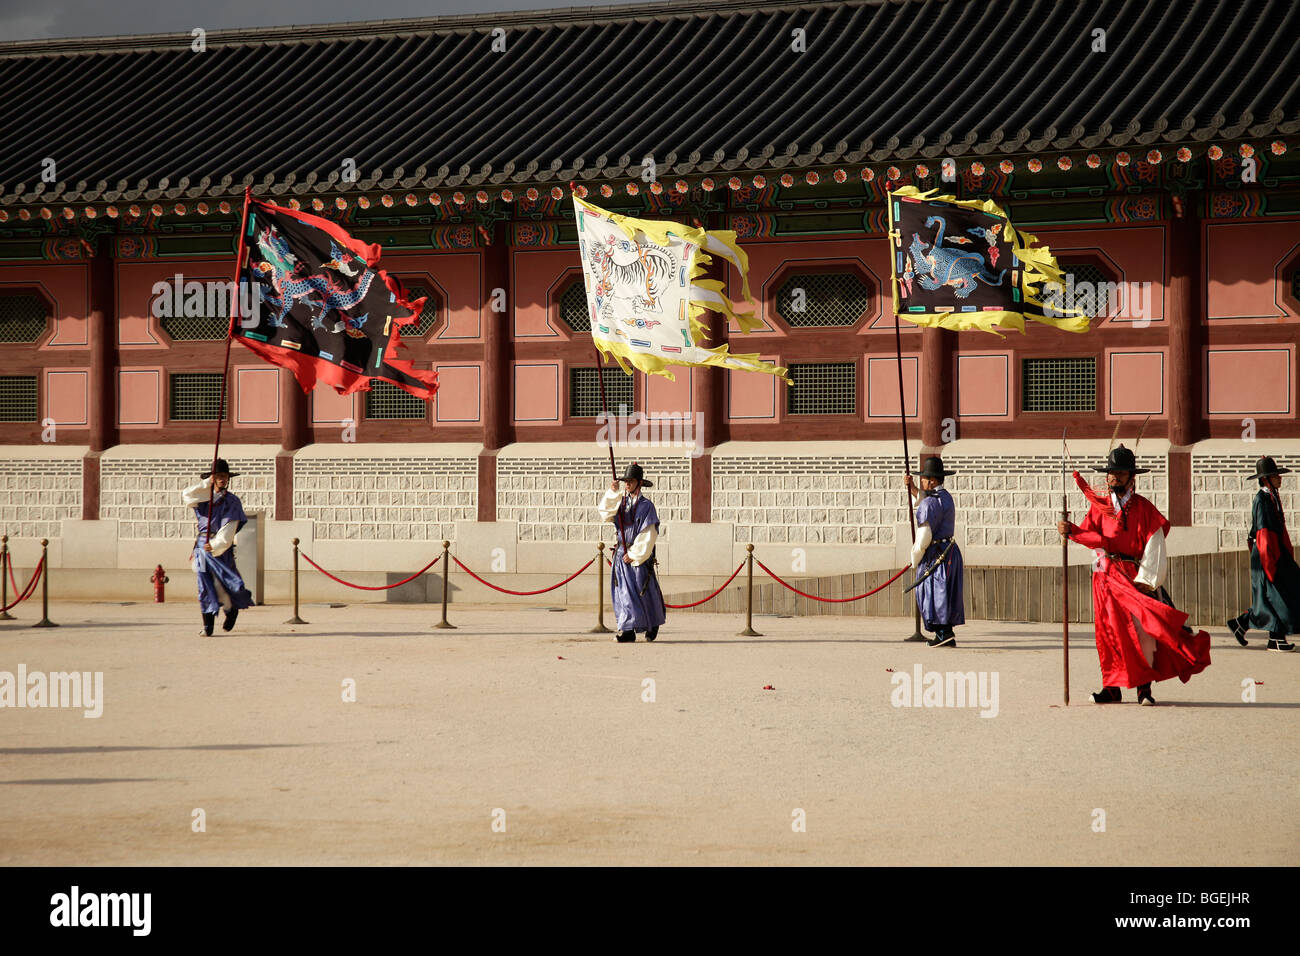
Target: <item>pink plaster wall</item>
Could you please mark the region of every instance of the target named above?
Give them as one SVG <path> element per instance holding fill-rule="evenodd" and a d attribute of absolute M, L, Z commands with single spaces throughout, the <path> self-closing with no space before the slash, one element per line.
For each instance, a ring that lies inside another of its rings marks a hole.
<path fill-rule="evenodd" d="M 1269 415 L 1281 417 L 1295 417 L 1295 347 L 1290 345 L 1211 348 L 1206 351 L 1206 388 L 1208 415 Z"/>
<path fill-rule="evenodd" d="M 246 426 L 250 425 L 265 426 L 278 424 L 280 419 L 279 408 L 279 383 L 280 369 L 266 365 L 245 367 L 236 366 L 232 370 L 235 385 L 236 425 Z"/>
<path fill-rule="evenodd" d="M 182 275 L 182 282 L 229 282 L 233 277 L 231 270 L 232 256 L 218 260 L 133 261 L 118 262 L 117 267 L 118 340 L 120 348 L 127 350 L 137 348 L 170 348 L 170 340 L 160 330 L 157 319 L 151 316 L 155 285 L 160 282 L 174 284 L 176 274 Z"/>
<path fill-rule="evenodd" d="M 88 407 L 89 369 L 47 369 L 45 375 L 45 415 L 61 427 L 88 427 Z"/>
<path fill-rule="evenodd" d="M 760 373 L 728 370 L 726 374 L 728 402 L 728 418 L 733 421 L 763 419 L 774 421 L 778 418 L 778 392 L 782 384 L 775 375 Z M 760 355 L 763 360 L 779 363 L 779 358 L 774 355 Z"/>
<path fill-rule="evenodd" d="M 899 416 L 898 366 L 894 357 L 882 358 L 867 358 L 867 406 L 864 417 L 871 419 Z M 919 414 L 917 401 L 918 391 L 920 358 L 918 354 L 902 353 L 903 390 L 907 418 L 917 418 Z"/>
<path fill-rule="evenodd" d="M 646 383 L 646 414 L 665 413 L 683 413 L 692 411 L 691 396 L 691 384 L 692 370 L 687 367 L 671 366 L 670 370 L 674 374 L 676 381 L 670 381 L 662 375 L 648 375 L 643 377 Z"/>
<path fill-rule="evenodd" d="M 1300 220 L 1212 222 L 1206 226 L 1207 319 L 1249 321 L 1272 320 L 1293 320 L 1300 318 L 1293 303 L 1279 293 L 1284 279 L 1282 269 L 1300 256 Z"/>
<path fill-rule="evenodd" d="M 350 419 L 355 422 L 357 418 L 354 409 L 354 404 L 358 397 L 356 393 L 349 395 L 340 395 L 330 386 L 320 383 L 311 392 L 312 424 L 337 424 Z"/>
<path fill-rule="evenodd" d="M 1108 417 L 1141 414 L 1161 417 L 1165 416 L 1165 369 L 1167 361 L 1166 351 L 1159 349 L 1107 350 L 1106 380 L 1109 403 Z"/>
<path fill-rule="evenodd" d="M 515 364 L 512 371 L 515 377 L 513 393 L 515 397 L 514 418 L 516 422 L 542 423 L 560 423 L 559 403 L 560 367 L 557 363 L 542 364 Z"/>
<path fill-rule="evenodd" d="M 435 367 L 439 380 L 439 388 L 435 396 L 435 421 L 442 423 L 471 423 L 480 421 L 481 365 L 477 364 L 462 365 L 439 365 Z"/>
<path fill-rule="evenodd" d="M 981 416 L 1010 417 L 1010 380 L 1011 357 L 1009 353 L 961 354 L 957 359 L 957 404 L 959 417 L 977 417 Z"/>
<path fill-rule="evenodd" d="M 43 348 L 88 346 L 89 266 L 81 263 L 62 264 L 28 264 L 0 266 L 0 291 L 22 287 L 37 287 L 46 299 L 52 302 L 54 320 L 54 334 Z"/>
<path fill-rule="evenodd" d="M 567 338 L 572 334 L 557 320 L 554 324 L 550 320 L 550 296 L 560 294 L 572 277 L 566 276 L 566 270 L 576 270 L 577 277 L 581 279 L 581 264 L 577 247 L 557 250 L 547 249 L 517 249 L 513 257 L 514 285 L 513 335 L 518 338 L 537 337 Z"/>
<path fill-rule="evenodd" d="M 1130 226 L 1115 224 L 1097 229 L 1035 229 L 1033 233 L 1039 240 L 1039 245 L 1047 245 L 1059 261 L 1070 261 L 1072 253 L 1091 253 L 1101 257 L 1122 282 L 1151 282 L 1151 320 L 1153 324 L 1164 321 L 1167 280 L 1166 262 L 1168 250 L 1166 226 L 1160 225 Z M 1125 302 L 1118 315 L 1106 321 L 1124 324 L 1140 317 L 1134 314 L 1136 302 Z"/>
<path fill-rule="evenodd" d="M 159 368 L 144 368 L 138 369 L 124 368 L 119 370 L 118 391 L 119 425 L 124 428 L 139 427 L 155 427 L 161 423 L 163 369 Z"/>
<path fill-rule="evenodd" d="M 405 285 L 433 283 L 435 293 L 442 298 L 446 323 L 441 325 L 434 341 L 480 338 L 482 333 L 479 303 L 481 292 L 481 256 L 475 252 L 409 253 L 384 251 L 381 267 L 401 279 Z M 483 317 L 493 315 L 485 303 Z"/>
<path fill-rule="evenodd" d="M 743 247 L 749 258 L 751 292 L 755 296 L 756 316 L 769 332 L 781 328 L 781 322 L 772 315 L 778 290 L 791 272 L 806 269 L 813 271 L 836 271 L 835 265 L 850 263 L 865 274 L 872 288 L 865 325 L 869 327 L 884 317 L 892 330 L 892 316 L 890 300 L 890 269 L 887 244 L 883 237 L 835 240 L 786 240 L 745 242 Z M 728 294 L 739 303 L 741 285 L 736 270 L 728 264 Z M 730 325 L 732 340 L 744 337 L 734 320 Z M 757 351 L 733 344 L 733 351 Z M 765 334 L 761 331 L 750 334 Z"/>

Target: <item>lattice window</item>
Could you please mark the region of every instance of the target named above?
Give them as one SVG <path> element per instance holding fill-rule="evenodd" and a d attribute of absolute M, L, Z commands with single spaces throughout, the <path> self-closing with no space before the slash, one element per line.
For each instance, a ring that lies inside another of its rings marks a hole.
<path fill-rule="evenodd" d="M 787 409 L 789 414 L 857 414 L 857 367 L 854 362 L 844 363 L 792 364 L 789 368 L 790 377 L 794 384 L 787 391 L 788 400 Z"/>
<path fill-rule="evenodd" d="M 1022 410 L 1028 412 L 1042 412 L 1095 411 L 1097 406 L 1096 383 L 1096 360 L 1091 357 L 1022 359 Z"/>
<path fill-rule="evenodd" d="M 424 306 L 416 321 L 408 325 L 399 327 L 401 337 L 422 337 L 430 333 L 437 322 L 440 302 L 434 290 L 420 284 L 406 286 L 407 299 L 413 301 L 421 297 L 426 299 Z"/>
<path fill-rule="evenodd" d="M 1300 300 L 1300 268 L 1297 268 L 1291 272 L 1290 282 L 1291 292 L 1293 297 Z"/>
<path fill-rule="evenodd" d="M 48 321 L 47 311 L 43 302 L 37 295 L 29 293 L 0 293 L 0 342 L 36 342 L 46 330 Z"/>
<path fill-rule="evenodd" d="M 216 421 L 222 410 L 222 392 L 224 385 L 224 376 L 220 373 L 173 373 L 169 379 L 169 397 L 170 419 L 176 421 Z"/>
<path fill-rule="evenodd" d="M 591 329 L 589 309 L 584 280 L 580 277 L 568 285 L 560 297 L 560 318 L 573 331 L 579 333 L 589 333 Z"/>
<path fill-rule="evenodd" d="M 418 420 L 427 418 L 427 405 L 426 401 L 390 383 L 381 381 L 373 381 L 371 390 L 366 393 L 366 418 L 371 419 L 401 419 Z"/>
<path fill-rule="evenodd" d="M 1065 287 L 1057 293 L 1044 295 L 1044 303 L 1060 309 L 1077 309 L 1092 319 L 1117 313 L 1121 305 L 1121 287 L 1110 275 L 1091 262 L 1070 263 L 1060 263 Z"/>
<path fill-rule="evenodd" d="M 777 313 L 790 327 L 842 327 L 855 325 L 862 317 L 869 306 L 869 288 L 856 274 L 847 273 L 807 273 L 790 275 L 777 290 L 776 305 Z"/>
<path fill-rule="evenodd" d="M 0 376 L 0 422 L 38 422 L 37 376 Z"/>
<path fill-rule="evenodd" d="M 635 410 L 635 379 L 616 367 L 592 368 L 570 368 L 569 413 L 570 417 L 594 417 L 601 414 L 603 410 L 599 372 L 604 371 L 606 405 L 611 415 L 621 415 L 620 407 L 629 413 Z"/>
<path fill-rule="evenodd" d="M 204 282 L 203 286 L 202 305 L 202 315 L 176 315 L 159 318 L 159 325 L 170 338 L 177 341 L 212 341 L 225 339 L 229 328 L 229 306 L 228 285 L 216 282 Z M 196 292 L 193 296 L 185 292 L 179 302 L 170 303 L 173 312 L 192 311 L 200 297 Z M 165 295 L 172 297 L 171 286 Z"/>

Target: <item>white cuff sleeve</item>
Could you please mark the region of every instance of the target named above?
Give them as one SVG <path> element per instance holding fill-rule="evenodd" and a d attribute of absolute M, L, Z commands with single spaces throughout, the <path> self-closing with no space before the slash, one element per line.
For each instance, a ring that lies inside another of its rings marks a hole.
<path fill-rule="evenodd" d="M 613 521 L 621 505 L 622 495 L 619 491 L 606 490 L 597 504 L 598 511 L 603 522 Z"/>
<path fill-rule="evenodd" d="M 928 523 L 923 523 L 917 526 L 916 538 L 912 548 L 911 557 L 911 562 L 914 569 L 918 567 L 920 561 L 933 539 L 932 531 Z"/>
<path fill-rule="evenodd" d="M 212 555 L 217 556 L 223 554 L 234 545 L 239 523 L 233 520 L 228 522 L 211 536 Z"/>
<path fill-rule="evenodd" d="M 633 566 L 638 566 L 644 563 L 649 557 L 657 540 L 657 528 L 652 525 L 636 537 L 628 551 L 628 555 L 632 560 Z"/>
<path fill-rule="evenodd" d="M 1135 581 L 1154 589 L 1162 586 L 1167 576 L 1168 562 L 1166 551 L 1165 535 L 1162 530 L 1156 530 L 1148 540 L 1141 559 Z"/>
<path fill-rule="evenodd" d="M 206 502 L 209 498 L 209 490 L 211 483 L 211 477 L 197 484 L 186 489 L 182 492 L 183 498 L 183 503 L 185 507 L 195 507 L 201 503 Z"/>

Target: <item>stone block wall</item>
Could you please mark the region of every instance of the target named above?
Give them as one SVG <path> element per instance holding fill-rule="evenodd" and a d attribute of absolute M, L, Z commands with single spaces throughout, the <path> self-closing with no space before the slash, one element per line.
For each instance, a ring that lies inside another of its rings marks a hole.
<path fill-rule="evenodd" d="M 1192 519 L 1194 525 L 1218 528 L 1219 550 L 1246 550 L 1254 498 L 1259 490 L 1259 482 L 1249 479 L 1253 472 L 1255 457 L 1239 455 L 1194 455 L 1192 474 Z M 1294 523 L 1300 504 L 1300 493 L 1297 489 L 1297 474 L 1285 475 L 1280 493 L 1284 512 Z M 1279 464 L 1286 467 L 1285 459 L 1279 458 Z"/>
<path fill-rule="evenodd" d="M 1058 545 L 1060 540 L 1055 530 L 1061 508 L 1062 475 L 1060 457 L 1048 455 L 966 456 L 944 456 L 945 467 L 957 473 L 944 482 L 956 505 L 958 534 L 963 545 L 1012 547 Z M 1168 475 L 1165 455 L 1141 457 L 1140 466 L 1151 468 L 1151 473 L 1137 476 L 1137 492 L 1151 500 L 1162 513 L 1168 514 Z M 1078 523 L 1087 512 L 1088 504 L 1069 473 L 1065 476 L 1071 520 Z M 1086 481 L 1099 490 L 1104 488 L 1104 474 L 1092 470 L 1096 463 L 1090 458 L 1072 463 Z"/>
<path fill-rule="evenodd" d="M 80 459 L 0 459 L 0 533 L 6 533 L 12 538 L 36 539 L 61 537 L 61 519 L 82 517 L 82 464 Z"/>
<path fill-rule="evenodd" d="M 601 490 L 607 488 L 612 479 L 607 458 L 576 457 L 500 458 L 497 467 L 497 513 L 499 520 L 518 521 L 518 541 L 523 542 L 549 541 L 588 542 L 613 539 L 604 529 L 595 508 Z M 690 521 L 690 461 L 687 457 L 638 457 L 647 477 L 655 485 L 645 493 L 654 503 L 662 526 Z"/>
<path fill-rule="evenodd" d="M 439 541 L 454 538 L 456 520 L 474 520 L 477 514 L 477 460 L 472 458 L 416 458 L 412 457 L 320 458 L 296 458 L 294 464 L 294 511 L 296 518 L 314 520 L 316 540 Z"/>
<path fill-rule="evenodd" d="M 907 521 L 899 458 L 834 456 L 744 456 L 713 459 L 712 521 L 733 523 L 737 543 L 844 544 L 895 545 L 895 526 Z"/>
<path fill-rule="evenodd" d="M 181 491 L 199 481 L 199 475 L 211 467 L 211 457 L 151 458 L 104 458 L 101 463 L 101 518 L 118 520 L 118 537 L 122 540 L 153 539 L 192 539 L 197 529 L 193 512 L 181 504 Z M 262 512 L 270 516 L 274 514 L 274 459 L 244 458 L 231 461 L 231 467 L 239 476 L 232 479 L 230 490 L 239 497 L 246 513 Z"/>

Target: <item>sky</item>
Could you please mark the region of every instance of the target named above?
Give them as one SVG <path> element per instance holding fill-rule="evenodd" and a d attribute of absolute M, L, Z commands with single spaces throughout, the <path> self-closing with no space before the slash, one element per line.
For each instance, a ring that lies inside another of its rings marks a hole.
<path fill-rule="evenodd" d="M 579 6 L 614 5 L 620 0 L 601 0 L 600 5 L 586 0 L 360 0 L 169 0 L 0 0 L 0 40 L 29 40 L 51 38 L 187 32 L 198 26 L 208 30 L 437 16 Z"/>

